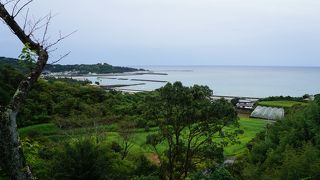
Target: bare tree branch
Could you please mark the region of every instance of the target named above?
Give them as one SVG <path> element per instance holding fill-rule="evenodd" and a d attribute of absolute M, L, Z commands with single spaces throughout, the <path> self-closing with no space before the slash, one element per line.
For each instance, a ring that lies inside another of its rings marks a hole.
<path fill-rule="evenodd" d="M 60 58 L 56 60 L 51 62 L 50 64 L 56 64 L 57 63 L 68 56 L 71 52 L 70 50 L 69 52 L 59 57 Z"/>
<path fill-rule="evenodd" d="M 58 50 L 58 48 L 53 48 L 55 49 L 48 50 L 48 53 L 50 53 L 54 52 Z"/>
<path fill-rule="evenodd" d="M 30 36 L 34 34 L 34 32 L 35 32 L 40 29 L 44 27 L 45 25 L 46 24 L 40 25 L 44 19 L 46 19 L 48 15 L 47 15 L 43 17 L 34 22 L 34 23 L 35 24 L 31 25 L 32 24 L 30 21 L 29 30 L 28 36 Z"/>
<path fill-rule="evenodd" d="M 69 37 L 78 31 L 76 30 L 72 32 L 64 36 L 63 37 L 60 30 L 59 35 L 59 36 L 58 40 L 51 44 L 50 44 L 44 48 L 47 50 L 56 45 L 61 41 Z"/>
<path fill-rule="evenodd" d="M 33 1 L 34 0 L 29 0 L 29 1 L 20 7 L 17 12 L 13 15 L 11 15 L 15 18 L 25 7 Z"/>
<path fill-rule="evenodd" d="M 26 26 L 27 24 L 29 13 L 29 9 L 28 9 L 26 14 L 24 18 L 23 32 L 24 31 L 25 31 Z"/>
<path fill-rule="evenodd" d="M 52 18 L 51 11 L 48 16 L 47 21 L 45 25 L 44 34 L 43 32 L 42 42 L 40 43 L 44 44 L 45 43 L 46 35 L 47 37 L 48 28 Z"/>
<path fill-rule="evenodd" d="M 12 9 L 11 16 L 14 17 L 14 13 L 17 7 L 21 0 L 17 0 L 14 5 Z"/>

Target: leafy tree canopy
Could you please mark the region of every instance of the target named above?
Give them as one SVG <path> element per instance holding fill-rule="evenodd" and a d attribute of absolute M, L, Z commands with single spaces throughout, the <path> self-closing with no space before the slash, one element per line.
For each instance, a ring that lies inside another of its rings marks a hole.
<path fill-rule="evenodd" d="M 153 97 L 148 97 L 149 107 L 146 115 L 150 118 L 156 121 L 160 131 L 157 134 L 151 135 L 147 138 L 147 143 L 151 145 L 158 153 L 161 163 L 162 174 L 167 178 L 172 179 L 179 179 L 186 178 L 189 172 L 195 170 L 197 165 L 205 163 L 214 164 L 222 163 L 223 157 L 223 148 L 228 142 L 233 141 L 236 134 L 235 132 L 224 131 L 224 127 L 231 124 L 237 124 L 237 114 L 232 105 L 224 100 L 211 101 L 212 91 L 206 86 L 200 86 L 196 85 L 191 87 L 184 87 L 180 81 L 173 84 L 169 83 L 165 86 L 159 89 Z M 157 149 L 157 145 L 162 143 L 168 144 L 168 148 L 162 153 Z M 220 139 L 217 141 L 213 140 L 216 138 Z"/>

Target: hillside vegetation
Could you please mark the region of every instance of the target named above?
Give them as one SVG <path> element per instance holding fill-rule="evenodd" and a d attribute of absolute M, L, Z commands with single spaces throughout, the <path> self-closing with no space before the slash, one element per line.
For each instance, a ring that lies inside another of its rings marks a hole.
<path fill-rule="evenodd" d="M 90 85 L 86 82 L 77 81 L 68 79 L 56 79 L 44 80 L 40 79 L 30 93 L 17 119 L 23 147 L 27 162 L 30 166 L 35 177 L 41 179 L 183 179 L 320 179 L 320 138 L 320 96 L 316 97 L 315 101 L 306 104 L 302 101 L 295 100 L 287 102 L 282 98 L 281 102 L 289 108 L 291 104 L 298 102 L 304 106 L 295 106 L 288 111 L 286 118 L 275 123 L 258 119 L 238 118 L 236 110 L 232 104 L 224 100 L 211 101 L 212 91 L 206 86 L 197 86 L 185 87 L 179 82 L 167 85 L 155 91 L 131 94 L 114 91 L 107 91 Z M 8 103 L 20 80 L 24 78 L 24 72 L 7 64 L 0 67 L 0 106 L 4 107 Z M 236 159 L 234 164 L 224 165 L 225 158 Z M 278 99 L 272 98 L 264 101 L 270 103 L 280 103 Z M 0 169 L 0 179 L 6 175 Z"/>
<path fill-rule="evenodd" d="M 248 154 L 244 156 L 244 160 L 239 162 L 241 169 L 241 179 L 320 179 L 320 131 L 320 98 L 316 97 L 316 101 L 305 106 L 301 106 L 294 111 L 287 115 L 285 119 L 277 122 L 275 124 L 259 134 L 250 142 Z"/>
<path fill-rule="evenodd" d="M 224 148 L 240 141 L 236 138 L 236 134 L 246 134 L 238 132 L 238 121 L 236 112 L 231 104 L 223 100 L 214 102 L 210 101 L 212 91 L 207 87 L 203 86 L 185 87 L 180 83 L 168 84 L 163 88 L 153 92 L 131 94 L 113 91 L 106 92 L 102 89 L 88 85 L 82 82 L 69 81 L 66 79 L 39 80 L 29 94 L 17 120 L 27 161 L 30 165 L 35 176 L 41 179 L 64 179 L 71 175 L 75 177 L 80 174 L 86 178 L 94 177 L 101 179 L 106 179 L 100 177 L 109 177 L 115 179 L 125 179 L 135 177 L 149 176 L 157 179 L 163 176 L 193 176 L 194 173 L 203 171 L 208 167 L 215 169 L 224 159 Z M 7 66 L 1 66 L 0 73 L 2 78 L 0 83 L 4 85 L 1 97 L 7 97 L 2 99 L 1 106 L 5 106 L 9 101 L 19 82 L 24 76 L 20 70 Z M 180 137 L 177 143 L 171 145 L 175 147 L 170 149 L 171 140 L 166 138 L 168 133 L 178 137 L 171 128 L 175 126 L 179 129 Z M 172 154 L 180 155 L 170 160 L 178 162 L 171 166 L 174 170 L 168 169 L 169 158 L 167 152 L 171 150 Z M 96 169 L 87 171 L 90 166 L 99 159 L 105 159 L 98 163 Z M 187 134 L 193 137 L 190 141 L 191 147 L 181 142 L 188 142 Z M 239 152 L 235 146 L 229 152 L 235 155 Z M 200 158 L 206 158 L 199 165 L 196 161 Z M 111 166 L 117 168 L 107 171 Z M 208 158 L 208 154 L 216 154 Z M 192 154 L 183 154 L 188 151 Z M 181 165 L 181 161 L 187 164 Z M 185 147 L 189 150 L 184 152 Z M 86 176 L 85 172 L 91 175 Z M 172 119 L 175 121 L 165 121 Z M 191 115 L 195 117 L 190 119 Z"/>
<path fill-rule="evenodd" d="M 131 68 L 127 67 L 113 66 L 109 64 L 105 63 L 101 63 L 97 64 L 81 64 L 69 65 L 53 64 L 49 64 L 45 67 L 45 71 L 56 72 L 60 72 L 71 71 L 76 72 L 79 74 L 98 73 L 96 74 L 116 73 L 130 72 L 139 71 L 145 71 L 142 69 Z M 27 71 L 27 69 L 19 64 L 19 60 L 17 59 L 12 58 L 0 57 L 0 66 L 9 65 L 17 69 L 19 69 L 25 72 Z"/>
<path fill-rule="evenodd" d="M 62 139 L 70 139 L 75 138 L 82 135 L 87 135 L 90 133 L 94 134 L 95 133 L 94 129 L 86 128 L 75 128 L 67 130 L 61 129 L 52 123 L 46 123 L 42 124 L 30 126 L 19 129 L 22 138 L 33 138 L 34 140 L 39 139 L 46 138 L 54 140 L 58 137 Z M 264 129 L 269 122 L 262 120 L 258 119 L 240 118 L 239 122 L 240 124 L 240 129 L 244 131 L 242 135 L 239 135 L 238 139 L 239 143 L 227 146 L 224 151 L 226 156 L 230 156 L 239 155 L 245 152 L 246 144 L 255 137 L 255 135 Z M 130 153 L 136 154 L 155 153 L 150 147 L 144 145 L 147 136 L 155 132 L 158 128 L 151 128 L 147 131 L 143 128 L 135 128 L 133 132 L 134 137 L 132 140 L 134 150 Z M 119 128 L 117 124 L 109 125 L 99 126 L 98 131 L 101 132 L 109 134 L 105 142 L 115 142 L 122 138 L 119 134 Z M 66 134 L 70 134 L 73 136 L 66 136 Z M 166 147 L 162 147 L 159 149 L 163 149 Z"/>

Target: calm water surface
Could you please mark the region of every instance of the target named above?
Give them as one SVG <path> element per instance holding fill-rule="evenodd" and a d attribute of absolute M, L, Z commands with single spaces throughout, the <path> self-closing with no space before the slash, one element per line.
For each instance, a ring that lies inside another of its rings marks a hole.
<path fill-rule="evenodd" d="M 141 83 L 130 79 L 137 79 L 160 80 L 172 82 L 179 81 L 183 82 L 184 85 L 190 86 L 196 84 L 209 86 L 214 92 L 214 94 L 221 95 L 247 96 L 256 97 L 276 96 L 280 95 L 301 96 L 305 94 L 315 94 L 320 93 L 320 67 L 254 67 L 222 66 L 145 66 L 143 67 L 137 67 L 154 71 L 155 72 L 167 73 L 169 75 L 142 75 L 118 76 L 115 78 L 128 78 L 128 80 L 108 79 L 89 77 L 88 79 L 94 82 L 98 81 L 102 84 L 106 85 L 119 84 L 130 84 Z M 153 90 L 162 86 L 166 83 L 152 82 L 143 82 L 145 85 L 126 87 L 126 89 L 143 90 Z"/>

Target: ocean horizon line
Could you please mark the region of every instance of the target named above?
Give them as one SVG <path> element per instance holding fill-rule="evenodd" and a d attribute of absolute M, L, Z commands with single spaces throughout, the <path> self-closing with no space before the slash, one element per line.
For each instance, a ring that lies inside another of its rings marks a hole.
<path fill-rule="evenodd" d="M 320 66 L 299 66 L 281 65 L 127 65 L 125 66 L 132 67 L 244 67 L 261 68 L 320 68 Z M 122 65 L 114 65 L 117 66 L 124 66 Z"/>

